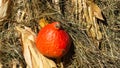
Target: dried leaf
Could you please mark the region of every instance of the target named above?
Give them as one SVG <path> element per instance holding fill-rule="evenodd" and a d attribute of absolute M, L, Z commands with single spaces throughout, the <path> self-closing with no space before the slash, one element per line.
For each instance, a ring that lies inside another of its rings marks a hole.
<path fill-rule="evenodd" d="M 0 61 L 0 68 L 4 67 L 3 66 Z"/>
<path fill-rule="evenodd" d="M 87 26 L 86 29 L 87 29 L 86 32 L 89 37 L 91 37 L 94 42 L 95 45 L 99 45 L 99 40 L 103 39 L 102 38 L 102 35 L 98 24 L 96 20 L 96 18 L 103 20 L 104 20 L 102 16 L 102 14 L 100 9 L 93 1 L 95 0 L 88 0 L 84 2 L 83 0 L 84 3 L 83 6 L 83 14 L 84 12 L 83 17 L 84 17 L 83 20 L 84 18 Z"/>
<path fill-rule="evenodd" d="M 98 40 L 101 40 L 102 39 L 102 35 L 98 24 L 95 18 L 93 18 L 94 24 L 94 28 L 96 36 L 97 41 Z"/>
<path fill-rule="evenodd" d="M 101 10 L 98 6 L 98 5 L 91 1 L 87 1 L 87 3 L 92 10 L 93 15 L 97 18 L 101 20 L 105 20 L 104 19 L 102 15 Z"/>
<path fill-rule="evenodd" d="M 48 21 L 43 18 L 39 20 L 39 24 L 41 28 L 42 28 L 48 24 Z"/>
<path fill-rule="evenodd" d="M 102 34 L 99 30 L 97 33 L 97 40 L 101 40 L 102 38 Z"/>
<path fill-rule="evenodd" d="M 7 14 L 8 7 L 10 0 L 0 0 L 0 20 L 1 20 L 8 15 Z"/>
<path fill-rule="evenodd" d="M 27 68 L 54 68 L 52 67 L 56 68 L 56 64 L 55 64 L 53 60 L 52 62 L 52 60 L 45 57 L 40 53 L 39 52 L 36 48 L 35 45 L 35 40 L 36 36 L 34 32 L 31 32 L 33 31 L 29 28 L 27 27 L 23 28 L 25 29 L 18 27 L 15 28 L 21 33 L 21 38 L 23 46 L 23 53 L 25 60 L 27 64 Z"/>
<path fill-rule="evenodd" d="M 21 27 L 16 27 L 16 28 L 21 34 L 21 38 L 23 46 L 23 54 L 28 67 L 28 68 L 32 68 L 32 64 L 30 52 L 28 47 L 30 46 L 28 45 L 32 45 L 28 42 L 30 41 L 26 39 L 30 38 L 30 32 L 28 32 L 28 30 L 20 28 Z M 31 35 L 32 35 L 32 34 L 31 33 Z M 27 45 L 26 46 L 26 44 L 27 44 Z"/>
<path fill-rule="evenodd" d="M 95 31 L 93 26 L 91 24 L 91 26 L 87 31 L 88 36 L 94 38 L 96 37 Z"/>
<path fill-rule="evenodd" d="M 92 18 L 92 23 L 90 25 L 89 23 L 87 27 L 88 31 L 87 29 L 88 36 L 94 38 L 92 39 L 101 40 L 102 39 L 102 35 L 98 24 L 95 19 L 95 17 Z"/>
<path fill-rule="evenodd" d="M 89 19 L 88 23 L 93 24 L 93 20 L 94 16 L 92 10 L 91 6 L 90 8 L 89 6 L 88 9 Z"/>

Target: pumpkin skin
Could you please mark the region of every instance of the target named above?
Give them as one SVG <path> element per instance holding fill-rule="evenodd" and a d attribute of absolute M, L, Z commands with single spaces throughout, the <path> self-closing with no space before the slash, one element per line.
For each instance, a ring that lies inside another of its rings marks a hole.
<path fill-rule="evenodd" d="M 71 39 L 68 33 L 62 29 L 60 27 L 60 23 L 58 22 L 54 22 L 50 24 L 49 24 L 42 28 L 38 34 L 36 41 L 36 46 L 40 53 L 41 53 L 45 56 L 52 58 L 60 58 L 65 55 L 68 51 L 70 47 L 71 43 Z"/>

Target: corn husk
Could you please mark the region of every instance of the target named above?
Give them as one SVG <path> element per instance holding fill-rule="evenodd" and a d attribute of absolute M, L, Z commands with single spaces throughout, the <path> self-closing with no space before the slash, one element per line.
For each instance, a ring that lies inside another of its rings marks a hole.
<path fill-rule="evenodd" d="M 83 9 L 83 18 L 85 21 L 87 26 L 86 29 L 87 29 L 86 32 L 88 36 L 92 38 L 95 43 L 98 43 L 99 43 L 99 42 L 102 38 L 102 33 L 101 33 L 99 25 L 97 19 L 99 19 L 104 21 L 104 19 L 102 15 L 101 9 L 99 8 L 97 4 L 95 4 L 93 0 L 87 0 L 89 1 L 85 0 L 82 2 L 84 3 L 83 6 L 84 6 Z M 98 45 L 100 44 L 97 44 Z M 96 44 L 95 44 L 95 45 L 96 45 Z"/>
<path fill-rule="evenodd" d="M 19 31 L 21 35 L 21 38 L 22 42 L 21 42 L 23 46 L 23 53 L 25 60 L 27 64 L 27 68 L 54 68 L 52 67 L 56 68 L 56 65 L 54 61 L 50 59 L 49 59 L 41 54 L 42 53 L 39 53 L 35 46 L 35 40 L 36 36 L 34 32 L 32 32 L 32 30 L 30 28 L 26 27 L 23 28 L 25 29 L 18 27 L 16 27 L 17 31 Z"/>

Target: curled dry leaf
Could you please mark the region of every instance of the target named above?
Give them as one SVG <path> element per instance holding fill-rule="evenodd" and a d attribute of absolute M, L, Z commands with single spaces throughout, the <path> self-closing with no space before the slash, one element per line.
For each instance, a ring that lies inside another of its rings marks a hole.
<path fill-rule="evenodd" d="M 102 15 L 101 9 L 99 8 L 97 4 L 96 4 L 92 1 L 87 1 L 87 3 L 91 9 L 94 16 L 99 19 L 101 20 L 105 20 L 104 19 Z"/>
<path fill-rule="evenodd" d="M 1 20 L 5 17 L 7 16 L 8 6 L 10 2 L 10 0 L 0 0 L 0 20 Z"/>
<path fill-rule="evenodd" d="M 27 64 L 27 68 L 56 68 L 56 64 L 53 62 L 55 61 L 53 61 L 50 59 L 49 59 L 41 54 L 42 53 L 39 53 L 35 46 L 35 40 L 36 36 L 34 32 L 29 28 L 24 26 L 24 29 L 18 26 L 16 27 L 17 31 L 19 31 L 21 35 L 21 38 L 22 42 L 21 42 L 23 46 L 23 53 L 25 60 Z"/>

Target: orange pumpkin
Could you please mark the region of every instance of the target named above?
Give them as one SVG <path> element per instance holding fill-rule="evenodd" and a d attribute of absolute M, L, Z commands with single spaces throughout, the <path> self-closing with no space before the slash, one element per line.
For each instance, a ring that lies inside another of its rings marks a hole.
<path fill-rule="evenodd" d="M 68 33 L 64 30 L 60 28 L 60 23 L 58 22 L 54 22 L 50 24 L 49 24 L 42 28 L 38 34 L 36 41 L 36 46 L 40 53 L 41 53 L 45 56 L 53 58 L 60 58 L 65 55 L 68 51 L 70 47 L 71 43 L 71 39 Z"/>

